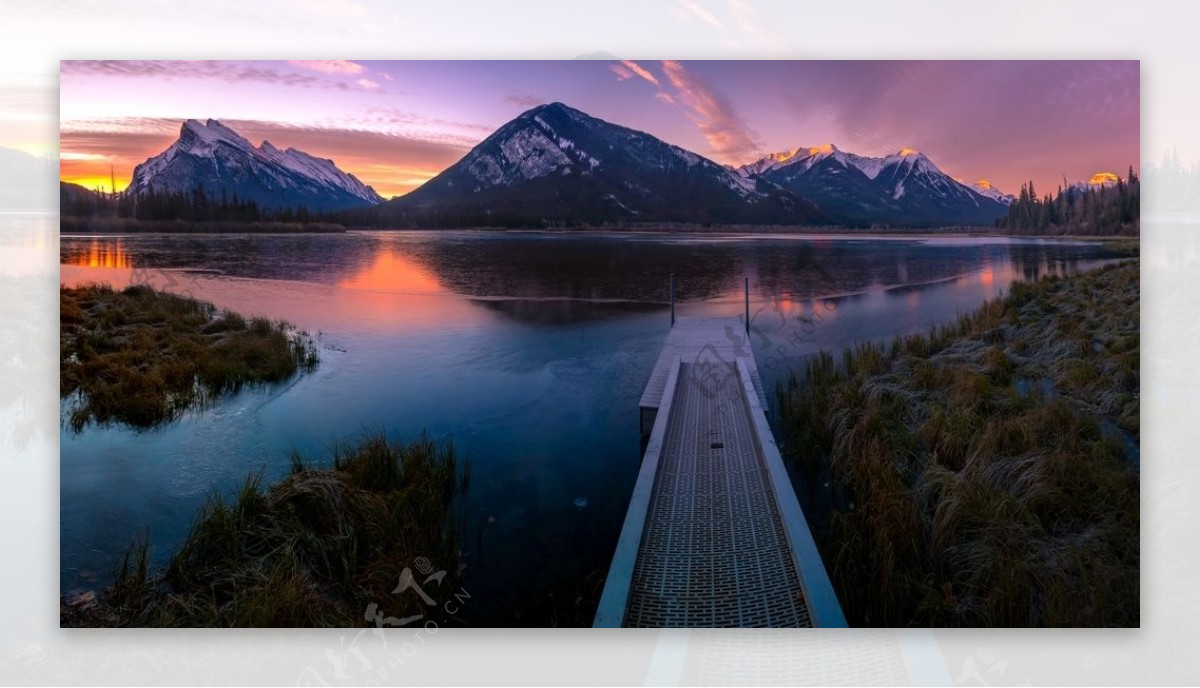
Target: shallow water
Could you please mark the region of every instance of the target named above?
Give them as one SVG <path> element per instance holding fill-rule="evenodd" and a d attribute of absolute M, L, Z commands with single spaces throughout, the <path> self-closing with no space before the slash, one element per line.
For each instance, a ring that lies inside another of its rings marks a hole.
<path fill-rule="evenodd" d="M 400 439 L 426 434 L 453 442 L 472 464 L 472 489 L 463 506 L 468 532 L 462 543 L 470 601 L 463 610 L 464 621 L 479 625 L 546 624 L 547 611 L 580 594 L 607 569 L 640 463 L 637 402 L 669 327 L 669 274 L 676 274 L 677 315 L 743 315 L 743 278 L 750 278 L 751 343 L 768 387 L 818 350 L 924 330 L 1001 293 L 1014 280 L 1092 269 L 1114 259 L 1099 244 L 994 238 L 897 238 L 505 232 L 354 232 L 342 235 L 61 237 L 61 281 L 69 285 L 101 280 L 119 286 L 141 281 L 242 312 L 286 319 L 318 336 L 322 361 L 315 372 L 283 385 L 244 391 L 160 429 L 145 432 L 113 427 L 61 432 L 61 584 L 63 591 L 102 586 L 135 535 L 149 529 L 156 565 L 164 564 L 210 493 L 228 494 L 259 469 L 268 483 L 288 472 L 287 452 L 294 448 L 315 459 L 335 441 L 382 428 Z"/>

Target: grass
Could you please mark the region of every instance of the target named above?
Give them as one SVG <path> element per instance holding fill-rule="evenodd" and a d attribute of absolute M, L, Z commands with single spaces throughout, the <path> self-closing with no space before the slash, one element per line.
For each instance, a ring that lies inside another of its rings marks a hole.
<path fill-rule="evenodd" d="M 781 419 L 787 458 L 797 470 L 799 494 L 811 494 L 821 475 L 831 476 L 825 496 L 832 509 L 816 519 L 818 545 L 851 625 L 865 626 L 1136 626 L 1139 622 L 1139 477 L 1113 427 L 1139 442 L 1139 275 L 1136 261 L 1082 275 L 1013 285 L 1009 293 L 948 325 L 886 344 L 863 344 L 845 352 L 840 361 L 821 353 L 781 393 Z"/>
<path fill-rule="evenodd" d="M 304 370 L 311 370 L 319 363 L 315 345 L 305 333 L 295 331 L 287 322 L 245 317 L 233 312 L 217 310 L 212 304 L 163 292 L 139 284 L 117 291 L 106 285 L 89 285 L 76 288 L 60 287 L 60 397 L 67 400 L 64 420 L 76 433 L 90 423 L 120 423 L 143 430 L 173 420 L 190 408 L 201 405 L 248 385 L 283 381 Z"/>
<path fill-rule="evenodd" d="M 228 498 L 212 497 L 165 570 L 157 575 L 149 570 L 148 537 L 135 542 L 114 576 L 113 586 L 84 603 L 63 603 L 61 617 L 63 626 L 151 627 L 370 627 L 369 608 L 397 620 L 419 615 L 444 621 L 442 603 L 451 599 L 460 582 L 453 501 L 469 488 L 469 470 L 457 457 L 451 445 L 438 446 L 425 438 L 403 445 L 376 434 L 356 445 L 335 447 L 325 469 L 311 466 L 299 454 L 292 454 L 292 474 L 266 490 L 259 475 L 251 475 L 237 493 Z M 395 591 L 406 567 L 437 606 L 429 606 L 414 590 Z M 439 581 L 427 582 L 419 562 L 422 556 L 447 575 Z"/>

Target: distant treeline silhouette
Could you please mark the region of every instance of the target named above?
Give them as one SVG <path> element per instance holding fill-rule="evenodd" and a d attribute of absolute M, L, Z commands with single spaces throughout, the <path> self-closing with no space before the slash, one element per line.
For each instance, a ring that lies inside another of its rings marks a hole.
<path fill-rule="evenodd" d="M 229 195 L 222 190 L 219 196 L 210 196 L 202 185 L 188 192 L 171 192 L 148 190 L 137 193 L 124 193 L 112 194 L 85 191 L 82 187 L 62 185 L 59 210 L 63 216 L 105 216 L 152 221 L 181 220 L 191 222 L 277 222 L 293 223 L 326 222 L 330 220 L 329 214 L 312 212 L 302 205 L 277 209 L 264 209 L 252 200 L 239 198 L 237 194 Z"/>
<path fill-rule="evenodd" d="M 997 227 L 1014 233 L 1056 235 L 1134 235 L 1138 233 L 1140 213 L 1140 179 L 1131 165 L 1125 179 L 1118 178 L 1115 183 L 1088 185 L 1068 185 L 1065 180 L 1053 196 L 1047 194 L 1039 199 L 1032 180 L 1022 185 L 1018 197 L 1009 208 L 1008 214 L 997 222 Z"/>

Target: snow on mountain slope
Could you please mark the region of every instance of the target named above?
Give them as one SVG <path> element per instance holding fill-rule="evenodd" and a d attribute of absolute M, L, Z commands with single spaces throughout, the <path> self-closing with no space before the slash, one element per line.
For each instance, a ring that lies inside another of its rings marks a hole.
<path fill-rule="evenodd" d="M 752 178 L 651 135 L 596 118 L 561 103 L 551 103 L 530 109 L 504 124 L 454 164 L 416 190 L 390 203 L 399 222 L 427 223 L 438 217 L 470 217 L 471 221 L 494 222 L 498 216 L 519 224 L 536 220 L 611 222 L 623 219 L 766 223 L 832 222 L 809 202 L 766 180 Z"/>
<path fill-rule="evenodd" d="M 985 197 L 989 198 L 1005 205 L 1011 205 L 1015 199 L 1010 195 L 1002 192 L 986 179 L 980 179 L 969 187 L 975 192 Z"/>
<path fill-rule="evenodd" d="M 927 156 L 909 147 L 883 157 L 862 156 L 842 151 L 832 144 L 822 146 L 804 147 L 770 155 L 736 169 L 745 178 L 763 178 L 813 200 L 820 206 L 869 224 L 910 224 L 917 225 L 990 224 L 1003 213 L 1003 202 L 961 184 L 942 171 Z"/>
<path fill-rule="evenodd" d="M 162 153 L 136 166 L 129 188 L 135 194 L 149 191 L 188 192 L 202 186 L 209 195 L 224 194 L 254 201 L 264 208 L 305 207 L 311 210 L 332 210 L 373 205 L 384 200 L 372 188 L 351 175 L 340 170 L 332 160 L 319 158 L 293 148 L 280 150 L 266 140 L 258 148 L 232 129 L 212 118 L 203 123 L 190 118 L 181 126 L 179 138 Z"/>

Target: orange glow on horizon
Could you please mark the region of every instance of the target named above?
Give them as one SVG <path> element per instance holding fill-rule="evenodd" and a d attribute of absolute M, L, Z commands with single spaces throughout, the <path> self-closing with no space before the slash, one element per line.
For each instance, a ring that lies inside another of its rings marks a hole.
<path fill-rule="evenodd" d="M 106 194 L 113 193 L 110 189 L 111 183 L 111 177 L 73 177 L 61 176 L 60 181 L 75 184 L 81 186 L 90 191 Z M 128 185 L 128 180 L 122 180 L 118 178 L 116 181 L 116 191 L 119 192 L 124 190 Z"/>
<path fill-rule="evenodd" d="M 1115 173 L 1109 172 L 1098 172 L 1091 177 L 1090 182 L 1093 185 L 1115 184 L 1119 181 L 1119 177 Z"/>
<path fill-rule="evenodd" d="M 126 188 L 131 181 L 133 165 L 117 161 L 111 161 L 101 158 L 73 159 L 64 156 L 60 161 L 60 181 L 77 184 L 91 191 L 98 191 L 111 194 L 114 178 L 117 192 Z"/>
<path fill-rule="evenodd" d="M 899 156 L 908 156 L 918 154 L 918 152 L 915 148 L 905 147 L 899 151 Z"/>
<path fill-rule="evenodd" d="M 365 169 L 362 173 L 341 168 L 373 188 L 385 199 L 401 196 L 414 190 L 439 174 L 441 170 L 434 170 L 403 168 L 393 168 L 386 166 Z M 119 166 L 115 171 L 115 175 L 110 175 L 106 165 L 98 165 L 91 162 L 80 164 L 81 161 L 70 161 L 62 160 L 61 164 L 60 181 L 79 185 L 90 191 L 98 191 L 102 193 L 110 193 L 114 176 L 117 193 L 125 190 L 131 182 L 131 172 L 123 174 Z"/>
<path fill-rule="evenodd" d="M 976 182 L 977 186 L 983 189 L 993 189 L 993 184 L 989 180 L 985 179 L 981 179 Z"/>

